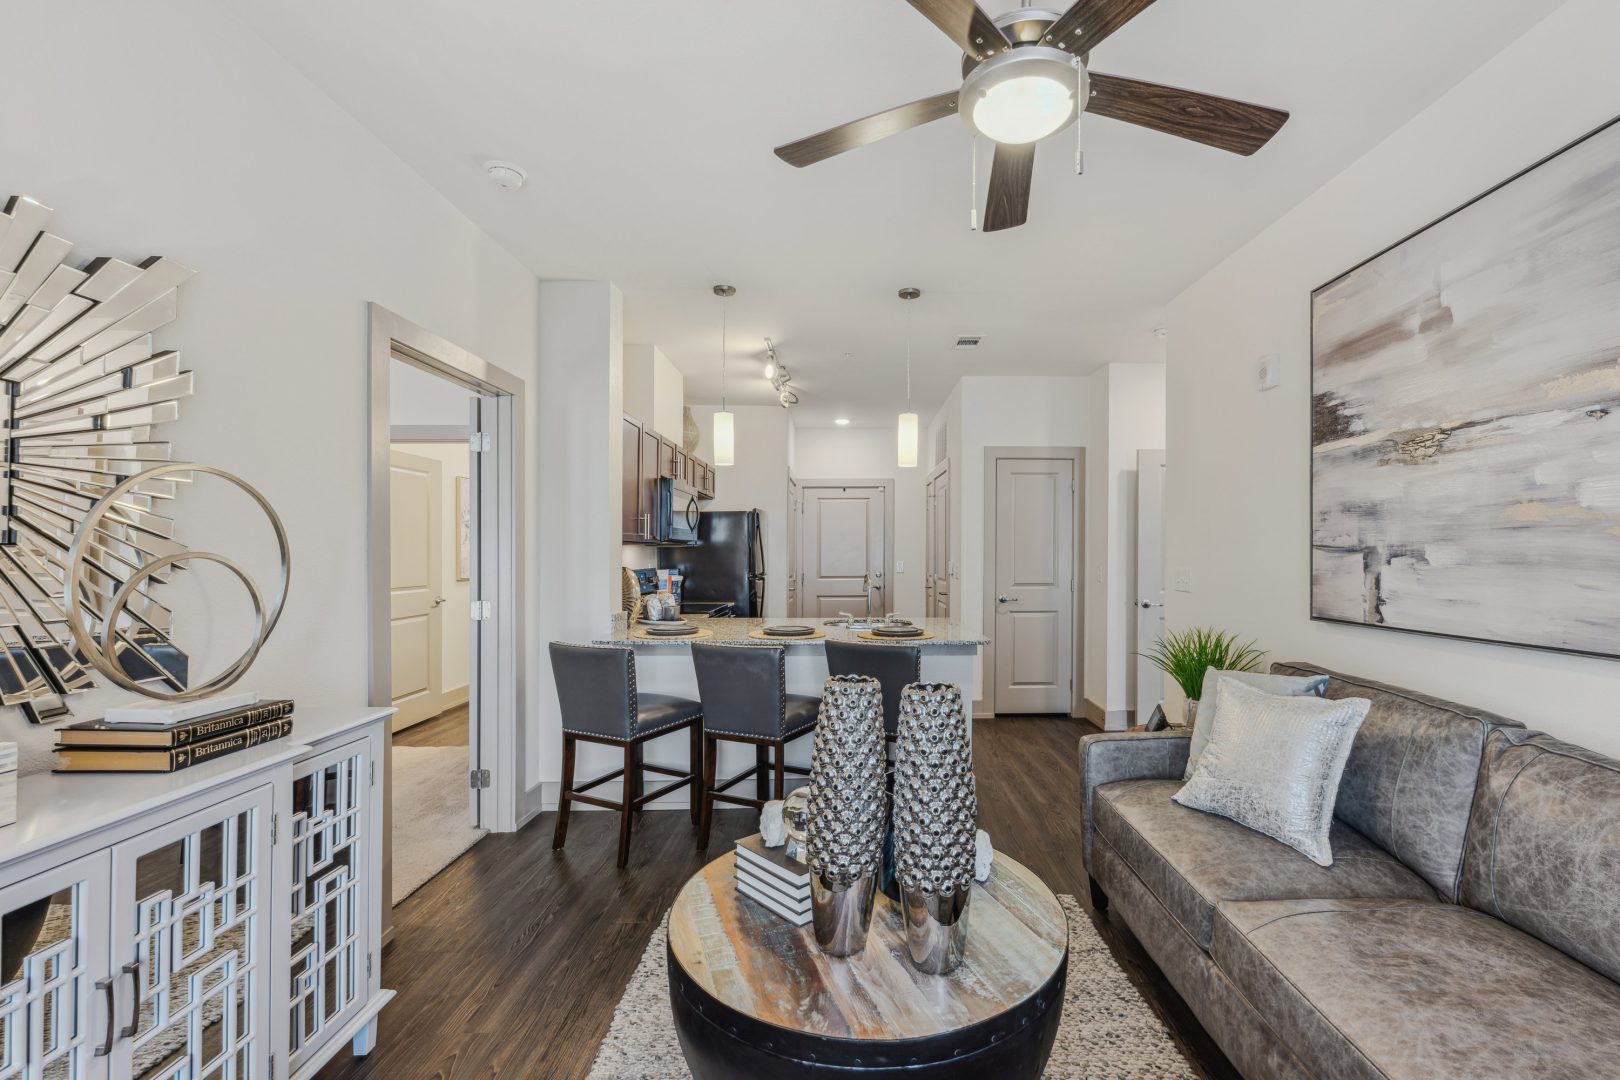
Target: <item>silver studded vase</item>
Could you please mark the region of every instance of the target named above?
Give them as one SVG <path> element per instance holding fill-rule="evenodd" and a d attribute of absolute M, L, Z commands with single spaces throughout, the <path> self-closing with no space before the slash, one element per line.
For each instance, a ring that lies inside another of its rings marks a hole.
<path fill-rule="evenodd" d="M 875 679 L 858 676 L 829 677 L 824 687 L 812 757 L 806 832 L 807 861 L 812 875 L 812 915 L 817 944 L 830 955 L 845 956 L 860 952 L 864 947 L 872 913 L 885 819 L 884 755 L 885 742 L 881 686 Z"/>
<path fill-rule="evenodd" d="M 894 815 L 896 870 L 911 962 L 921 971 L 944 975 L 960 963 L 964 952 L 975 855 L 977 802 L 968 721 L 960 688 L 950 684 L 913 684 L 902 690 L 895 774 Z"/>

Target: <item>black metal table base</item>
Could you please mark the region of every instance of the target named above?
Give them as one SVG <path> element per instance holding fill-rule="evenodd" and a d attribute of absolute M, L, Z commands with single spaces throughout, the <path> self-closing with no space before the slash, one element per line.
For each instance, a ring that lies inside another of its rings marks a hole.
<path fill-rule="evenodd" d="M 718 1001 L 687 977 L 672 955 L 666 957 L 674 1022 L 686 1060 L 695 1080 L 823 1080 L 830 1077 L 904 1077 L 908 1080 L 1039 1080 L 1057 1035 L 1066 979 L 1067 955 L 1053 975 L 1032 997 L 1000 1015 L 974 1025 L 930 1037 L 889 1041 L 818 1036 L 761 1022 Z"/>

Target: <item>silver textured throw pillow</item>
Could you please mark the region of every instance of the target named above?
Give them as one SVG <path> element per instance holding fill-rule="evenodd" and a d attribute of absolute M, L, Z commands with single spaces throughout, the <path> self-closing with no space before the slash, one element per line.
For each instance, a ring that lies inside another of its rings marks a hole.
<path fill-rule="evenodd" d="M 1266 693 L 1281 696 L 1312 696 L 1320 698 L 1324 695 L 1329 679 L 1328 675 L 1295 676 L 1223 670 L 1212 667 L 1206 669 L 1200 692 L 1200 701 L 1191 737 L 1188 760 L 1182 780 L 1190 779 L 1209 737 L 1210 728 L 1218 706 L 1220 680 L 1225 679 L 1234 680 Z"/>
<path fill-rule="evenodd" d="M 1226 817 L 1296 849 L 1321 866 L 1333 865 L 1329 835 L 1340 781 L 1355 736 L 1371 705 L 1363 698 L 1328 700 L 1305 696 L 1279 696 L 1265 693 L 1223 676 L 1208 743 L 1191 779 L 1172 797 L 1181 805 Z"/>

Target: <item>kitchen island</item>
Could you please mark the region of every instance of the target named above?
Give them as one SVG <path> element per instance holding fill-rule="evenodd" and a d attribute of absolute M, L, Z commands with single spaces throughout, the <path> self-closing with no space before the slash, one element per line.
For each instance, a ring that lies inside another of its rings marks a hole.
<path fill-rule="evenodd" d="M 923 682 L 945 682 L 960 685 L 965 703 L 976 699 L 975 660 L 986 640 L 980 633 L 953 620 L 930 618 L 910 620 L 933 637 L 920 640 L 869 641 L 858 636 L 860 631 L 810 618 L 787 619 L 710 618 L 690 615 L 686 618 L 707 633 L 695 638 L 648 638 L 622 628 L 592 644 L 630 646 L 635 650 L 638 689 L 699 699 L 690 646 L 694 643 L 746 646 L 785 647 L 786 689 L 791 693 L 820 696 L 828 673 L 824 646 L 826 639 L 884 646 L 914 646 L 921 649 L 921 677 Z M 761 640 L 750 635 L 768 625 L 781 623 L 815 626 L 826 638 Z M 722 743 L 720 749 L 720 774 L 729 776 L 752 762 L 747 747 Z M 684 733 L 655 743 L 662 755 L 656 760 L 684 761 L 686 752 L 675 745 L 686 737 Z M 806 737 L 789 746 L 788 761 L 798 765 L 808 765 L 812 740 Z M 683 794 L 657 801 L 658 806 L 685 805 Z M 790 778 L 790 786 L 804 778 Z"/>

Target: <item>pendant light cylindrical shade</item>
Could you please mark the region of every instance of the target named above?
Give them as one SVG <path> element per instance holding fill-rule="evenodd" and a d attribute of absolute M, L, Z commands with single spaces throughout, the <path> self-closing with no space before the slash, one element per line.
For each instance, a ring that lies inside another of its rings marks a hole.
<path fill-rule="evenodd" d="M 918 466 L 918 414 L 911 412 L 899 413 L 897 432 L 898 466 L 904 468 L 910 468 Z"/>
<path fill-rule="evenodd" d="M 734 414 L 729 411 L 717 411 L 713 418 L 713 453 L 715 466 L 734 466 L 735 435 L 734 430 Z"/>

